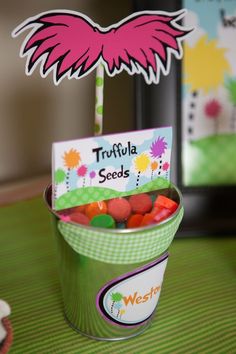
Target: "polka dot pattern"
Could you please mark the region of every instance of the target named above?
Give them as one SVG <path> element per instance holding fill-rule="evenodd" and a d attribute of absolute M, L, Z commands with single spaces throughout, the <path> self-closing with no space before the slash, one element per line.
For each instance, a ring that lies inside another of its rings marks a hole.
<path fill-rule="evenodd" d="M 102 115 L 103 113 L 103 106 L 101 105 L 99 106 L 98 106 L 96 110 L 98 114 Z"/>
<path fill-rule="evenodd" d="M 95 127 L 94 131 L 95 135 L 99 135 L 102 134 L 103 124 L 103 101 L 104 81 L 104 69 L 103 65 L 99 65 L 96 72 L 96 81 L 95 79 L 96 87 L 96 94 L 95 113 Z"/>
<path fill-rule="evenodd" d="M 130 195 L 148 192 L 153 190 L 157 190 L 167 188 L 170 186 L 170 182 L 163 178 L 158 178 L 146 184 L 141 186 L 137 189 L 131 190 L 132 191 L 119 192 L 115 190 L 107 188 L 96 187 L 94 186 L 81 188 L 79 189 L 73 190 L 64 194 L 56 200 L 56 210 L 59 210 L 93 202 L 95 201 L 104 200 Z"/>
<path fill-rule="evenodd" d="M 99 86 L 97 87 L 102 86 L 103 86 L 104 82 L 104 79 L 101 77 L 96 77 L 96 86 Z"/>

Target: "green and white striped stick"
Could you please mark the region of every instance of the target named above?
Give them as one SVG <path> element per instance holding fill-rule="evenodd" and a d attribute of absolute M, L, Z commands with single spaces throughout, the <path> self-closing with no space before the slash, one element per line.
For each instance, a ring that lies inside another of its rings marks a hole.
<path fill-rule="evenodd" d="M 97 135 L 101 135 L 103 131 L 103 110 L 104 82 L 104 67 L 101 63 L 97 68 L 96 73 L 96 84 L 95 95 L 96 93 L 95 102 L 95 121 L 94 134 Z"/>

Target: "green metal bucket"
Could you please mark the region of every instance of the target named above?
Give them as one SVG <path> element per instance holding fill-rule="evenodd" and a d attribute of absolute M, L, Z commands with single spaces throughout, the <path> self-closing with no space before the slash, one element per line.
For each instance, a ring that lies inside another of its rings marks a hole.
<path fill-rule="evenodd" d="M 160 192 L 179 202 L 179 207 L 172 216 L 159 224 L 135 229 L 115 229 L 111 230 L 80 225 L 70 222 L 62 222 L 50 207 L 51 191 L 50 185 L 45 192 L 45 200 L 52 215 L 54 230 L 58 247 L 60 277 L 63 299 L 65 316 L 70 326 L 80 333 L 98 340 L 123 340 L 140 334 L 149 326 L 155 313 L 159 298 L 161 286 L 168 257 L 167 251 L 183 217 L 183 207 L 181 193 L 173 184 L 170 188 Z"/>

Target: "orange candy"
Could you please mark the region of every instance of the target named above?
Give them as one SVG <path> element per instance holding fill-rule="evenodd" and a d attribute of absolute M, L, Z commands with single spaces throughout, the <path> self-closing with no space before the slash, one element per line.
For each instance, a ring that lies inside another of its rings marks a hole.
<path fill-rule="evenodd" d="M 107 204 L 103 201 L 97 201 L 99 202 L 94 202 L 87 205 L 85 209 L 85 213 L 87 217 L 91 220 L 94 216 L 101 214 L 106 214 L 107 212 Z"/>
<path fill-rule="evenodd" d="M 85 209 L 87 205 L 81 205 L 73 208 L 73 212 L 77 212 L 84 213 L 85 211 Z"/>
<path fill-rule="evenodd" d="M 160 207 L 168 209 L 173 213 L 178 207 L 178 204 L 173 200 L 163 195 L 158 195 L 154 203 L 154 207 Z"/>
<path fill-rule="evenodd" d="M 139 227 L 143 219 L 143 215 L 139 214 L 135 214 L 131 215 L 127 221 L 126 227 L 129 228 L 135 228 Z"/>
<path fill-rule="evenodd" d="M 140 225 L 141 226 L 146 226 L 156 223 L 154 219 L 154 215 L 151 213 L 146 213 L 143 217 L 143 219 Z"/>

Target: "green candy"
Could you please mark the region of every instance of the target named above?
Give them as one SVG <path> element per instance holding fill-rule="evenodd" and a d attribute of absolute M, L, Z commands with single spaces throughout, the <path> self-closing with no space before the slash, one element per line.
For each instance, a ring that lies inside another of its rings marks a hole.
<path fill-rule="evenodd" d="M 106 214 L 100 214 L 95 216 L 91 219 L 90 224 L 91 226 L 96 227 L 107 228 L 112 229 L 110 228 L 115 228 L 115 222 L 113 218 L 110 215 Z"/>

